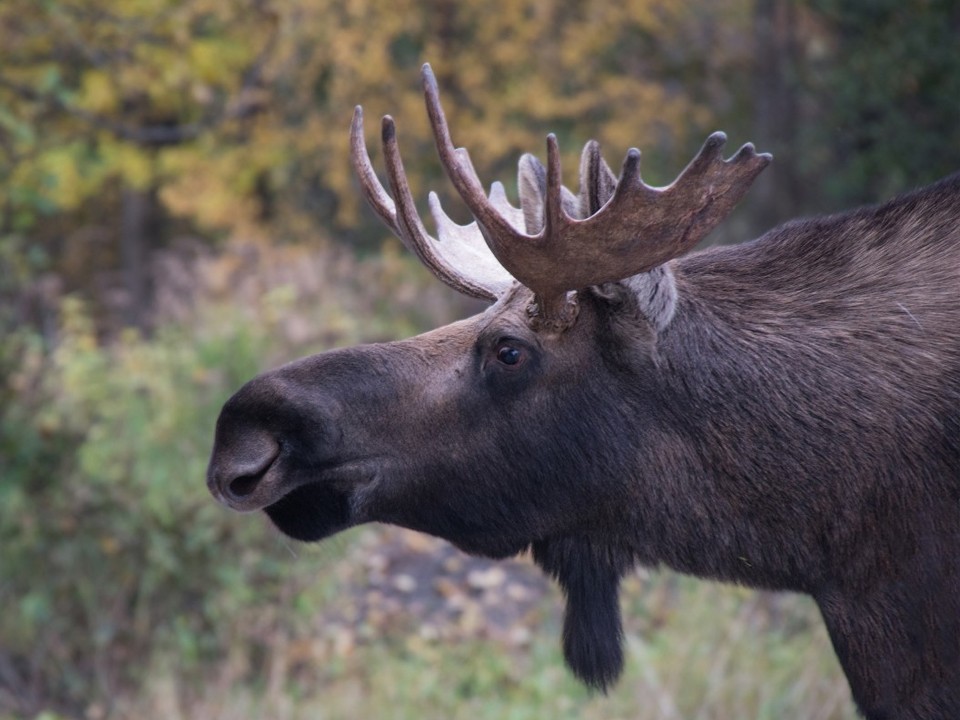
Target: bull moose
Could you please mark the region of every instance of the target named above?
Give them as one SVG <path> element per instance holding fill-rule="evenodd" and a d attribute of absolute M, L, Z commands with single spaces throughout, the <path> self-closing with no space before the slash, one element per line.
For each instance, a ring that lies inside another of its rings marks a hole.
<path fill-rule="evenodd" d="M 217 500 L 238 511 L 264 510 L 280 531 L 297 540 L 315 541 L 362 522 L 384 521 L 445 538 L 466 552 L 500 559 L 526 550 L 560 584 L 566 597 L 562 649 L 573 672 L 590 686 L 605 688 L 622 672 L 623 656 L 618 591 L 621 576 L 637 563 L 760 588 L 805 592 L 816 600 L 860 711 L 869 719 L 960 719 L 960 174 L 875 207 L 787 223 L 753 241 L 686 254 L 728 214 L 771 158 L 747 145 L 724 161 L 724 134 L 716 132 L 672 185 L 655 189 L 641 181 L 639 150 L 628 151 L 618 179 L 591 140 L 582 152 L 578 195 L 562 186 L 557 139 L 548 136 L 546 168 L 530 154 L 519 160 L 519 208 L 512 206 L 499 182 L 486 195 L 465 150 L 452 144 L 433 74 L 426 64 L 421 77 L 441 163 L 476 221 L 464 226 L 450 220 L 431 193 L 436 239 L 423 227 L 405 177 L 392 118 L 383 117 L 382 144 L 392 198 L 377 179 L 365 145 L 361 107 L 354 112 L 350 149 L 364 195 L 381 219 L 440 280 L 459 291 L 493 302 L 486 312 L 407 340 L 339 349 L 292 362 L 250 380 L 222 408 L 206 482 Z"/>

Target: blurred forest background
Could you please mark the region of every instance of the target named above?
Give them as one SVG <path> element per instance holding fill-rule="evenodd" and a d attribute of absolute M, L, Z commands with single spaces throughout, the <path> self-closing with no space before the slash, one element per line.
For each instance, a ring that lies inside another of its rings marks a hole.
<path fill-rule="evenodd" d="M 558 595 L 522 560 L 502 566 L 471 562 L 438 543 L 388 529 L 357 530 L 317 548 L 291 547 L 257 517 L 239 517 L 214 505 L 202 482 L 216 413 L 228 395 L 261 368 L 334 346 L 409 335 L 478 309 L 429 279 L 361 205 L 346 152 L 353 105 L 364 104 L 372 140 L 379 114 L 394 114 L 415 197 L 435 187 L 462 220 L 436 162 L 419 89 L 419 65 L 430 60 L 438 77 L 455 141 L 469 148 L 481 178 L 512 183 L 519 154 L 542 151 L 546 132 L 557 132 L 570 178 L 583 142 L 596 136 L 615 169 L 629 146 L 642 148 L 647 182 L 668 183 L 715 128 L 731 136 L 729 153 L 748 139 L 777 158 L 713 242 L 739 242 L 791 217 L 877 201 L 960 169 L 960 3 L 955 0 L 425 0 L 2 0 L 0 18 L 0 718 L 441 718 L 853 718 L 849 694 L 811 603 L 641 571 L 626 584 L 628 671 L 608 697 L 588 695 L 564 672 L 558 651 Z"/>

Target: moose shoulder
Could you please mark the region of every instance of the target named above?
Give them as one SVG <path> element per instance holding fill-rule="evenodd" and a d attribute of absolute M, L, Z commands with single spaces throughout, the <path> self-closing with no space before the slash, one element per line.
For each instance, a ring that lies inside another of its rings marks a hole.
<path fill-rule="evenodd" d="M 572 671 L 592 686 L 607 687 L 623 665 L 617 593 L 621 575 L 637 563 L 666 565 L 699 576 L 809 594 L 817 601 L 860 710 L 869 718 L 960 718 L 960 174 L 877 207 L 781 226 L 753 242 L 685 254 L 729 212 L 770 158 L 747 145 L 725 162 L 717 133 L 671 186 L 656 190 L 641 182 L 638 151 L 629 152 L 618 179 L 591 141 L 583 151 L 577 196 L 562 187 L 556 141 L 550 136 L 546 169 L 530 155 L 520 159 L 520 209 L 510 205 L 498 183 L 485 195 L 465 151 L 451 143 L 432 73 L 424 66 L 427 105 L 443 165 L 477 221 L 465 227 L 453 223 L 430 197 L 439 236 L 427 235 L 407 187 L 391 118 L 383 118 L 383 146 L 392 196 L 379 183 L 366 151 L 359 107 L 352 130 L 352 153 L 365 195 L 382 219 L 438 278 L 462 292 L 494 301 L 487 312 L 411 339 L 333 351 L 291 363 L 249 381 L 222 408 L 207 479 L 214 496 L 237 511 L 263 509 L 283 533 L 315 541 L 360 522 L 386 521 L 446 538 L 468 552 L 502 558 L 532 547 L 534 560 L 559 581 L 568 599 L 562 640 Z"/>

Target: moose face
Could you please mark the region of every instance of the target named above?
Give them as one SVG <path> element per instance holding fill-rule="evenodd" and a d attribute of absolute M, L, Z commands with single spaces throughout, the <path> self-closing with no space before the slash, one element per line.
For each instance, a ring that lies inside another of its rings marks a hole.
<path fill-rule="evenodd" d="M 576 326 L 563 333 L 532 331 L 527 315 L 532 293 L 519 285 L 485 313 L 408 340 L 332 351 L 293 362 L 253 379 L 226 403 L 219 419 L 208 477 L 209 489 L 223 503 L 241 512 L 263 509 L 281 531 L 299 540 L 318 540 L 350 526 L 369 521 L 387 522 L 447 538 L 468 552 L 497 557 L 513 555 L 539 539 L 583 531 L 605 510 L 602 498 L 619 495 L 598 490 L 622 477 L 632 424 L 619 422 L 610 409 L 628 375 L 636 386 L 637 367 L 626 370 L 624 348 L 609 331 L 612 319 L 623 315 L 629 294 L 584 293 Z"/>
<path fill-rule="evenodd" d="M 340 350 L 297 361 L 254 379 L 227 402 L 220 417 L 207 482 L 216 498 L 238 510 L 264 509 L 281 530 L 298 539 L 317 540 L 350 525 L 378 519 L 448 538 L 468 551 L 497 556 L 514 554 L 538 539 L 572 532 L 605 512 L 604 498 L 625 499 L 614 487 L 636 461 L 637 418 L 645 418 L 644 374 L 649 370 L 656 333 L 670 321 L 676 298 L 673 275 L 665 263 L 690 249 L 729 212 L 770 159 L 746 145 L 729 160 L 722 159 L 723 133 L 714 133 L 678 179 L 665 189 L 650 188 L 640 180 L 638 150 L 628 152 L 619 180 L 602 159 L 596 142 L 587 143 L 581 159 L 579 196 L 562 187 L 557 141 L 549 136 L 547 168 L 529 154 L 520 159 L 520 208 L 511 205 L 499 183 L 485 196 L 465 150 L 453 147 L 430 66 L 423 66 L 423 80 L 428 110 L 442 164 L 477 221 L 464 227 L 450 220 L 430 195 L 439 237 L 429 237 L 413 203 L 400 159 L 393 119 L 384 117 L 382 139 L 392 198 L 378 181 L 365 146 L 362 110 L 357 107 L 351 132 L 351 153 L 365 196 L 378 215 L 439 279 L 461 292 L 496 302 L 486 313 L 406 341 Z"/>

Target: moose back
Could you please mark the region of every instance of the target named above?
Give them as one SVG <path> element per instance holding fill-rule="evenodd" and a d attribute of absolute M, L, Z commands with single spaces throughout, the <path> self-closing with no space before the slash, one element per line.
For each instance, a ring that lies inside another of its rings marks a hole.
<path fill-rule="evenodd" d="M 771 158 L 746 145 L 727 161 L 720 152 L 726 138 L 715 133 L 673 184 L 654 189 L 640 180 L 640 152 L 631 149 L 616 176 L 590 141 L 582 154 L 577 195 L 563 187 L 556 138 L 548 137 L 546 167 L 529 154 L 519 160 L 519 208 L 512 206 L 498 182 L 485 194 L 465 150 L 452 144 L 429 66 L 423 67 L 424 90 L 442 164 L 476 221 L 463 227 L 448 219 L 431 193 L 437 236 L 428 235 L 407 186 L 392 118 L 384 117 L 381 138 L 391 194 L 381 186 L 365 148 L 362 111 L 356 110 L 351 136 L 352 155 L 364 194 L 378 215 L 443 283 L 492 303 L 485 313 L 407 340 L 337 350 L 298 360 L 252 379 L 224 405 L 206 480 L 216 499 L 239 511 L 263 510 L 284 534 L 309 542 L 369 520 L 392 523 L 445 538 L 469 553 L 503 558 L 531 548 L 534 560 L 557 580 L 567 595 L 562 644 L 568 665 L 585 683 L 603 689 L 617 678 L 624 664 L 618 596 L 620 577 L 637 563 L 758 587 L 808 593 L 818 604 L 858 706 L 869 719 L 960 718 L 960 175 L 880 205 L 823 218 L 790 222 L 751 242 L 687 254 L 733 207 Z"/>

